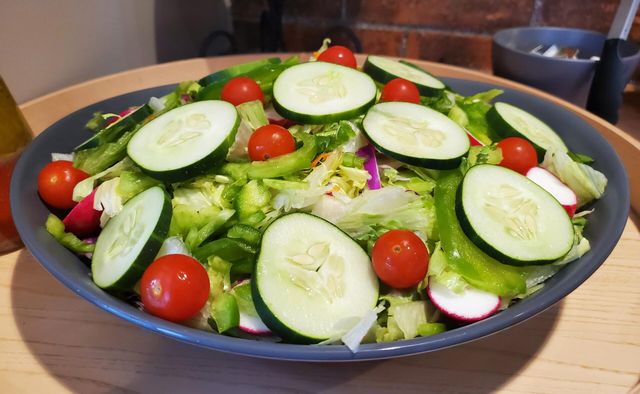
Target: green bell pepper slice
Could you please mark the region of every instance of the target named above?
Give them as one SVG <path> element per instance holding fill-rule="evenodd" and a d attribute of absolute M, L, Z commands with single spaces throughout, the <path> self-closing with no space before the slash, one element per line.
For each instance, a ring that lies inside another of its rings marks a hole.
<path fill-rule="evenodd" d="M 458 170 L 449 172 L 439 180 L 435 189 L 435 206 L 439 232 L 442 247 L 445 252 L 451 269 L 460 275 L 471 285 L 479 289 L 501 296 L 513 296 L 525 293 L 526 289 L 526 281 L 521 269 L 503 264 L 482 252 L 464 233 L 457 219 L 455 209 L 457 188 L 462 179 L 462 174 Z"/>
<path fill-rule="evenodd" d="M 263 161 L 254 161 L 250 163 L 227 163 L 222 168 L 222 173 L 236 179 L 240 179 L 244 177 L 251 179 L 255 179 L 276 178 L 295 173 L 304 169 L 310 168 L 311 164 L 317 153 L 317 144 L 315 138 L 311 135 L 304 133 L 299 133 L 296 135 L 302 142 L 304 146 L 291 153 L 280 156 Z"/>

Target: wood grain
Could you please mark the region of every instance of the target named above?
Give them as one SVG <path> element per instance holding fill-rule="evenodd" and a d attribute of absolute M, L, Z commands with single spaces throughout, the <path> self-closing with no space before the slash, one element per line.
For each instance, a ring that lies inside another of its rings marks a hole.
<path fill-rule="evenodd" d="M 181 391 L 208 392 L 410 392 L 470 393 L 474 392 L 563 393 L 627 393 L 638 388 L 640 364 L 640 268 L 637 263 L 640 252 L 639 218 L 634 215 L 628 222 L 620 242 L 603 266 L 583 285 L 555 307 L 511 329 L 472 343 L 438 352 L 392 360 L 343 364 L 318 364 L 270 361 L 226 354 L 195 347 L 147 332 L 98 309 L 65 288 L 49 275 L 25 249 L 0 257 L 0 392 L 177 392 Z M 197 59 L 130 71 L 81 84 L 24 104 L 22 108 L 35 133 L 67 114 L 90 103 L 133 90 L 198 77 L 233 63 L 249 60 L 250 56 L 209 59 Z M 613 143 L 627 165 L 637 174 L 640 145 L 620 130 L 574 107 L 541 93 L 535 92 L 573 110 L 599 130 Z M 522 86 L 474 72 L 431 63 L 424 63 L 435 74 L 496 82 L 526 90 Z M 637 176 L 632 177 L 637 194 Z"/>

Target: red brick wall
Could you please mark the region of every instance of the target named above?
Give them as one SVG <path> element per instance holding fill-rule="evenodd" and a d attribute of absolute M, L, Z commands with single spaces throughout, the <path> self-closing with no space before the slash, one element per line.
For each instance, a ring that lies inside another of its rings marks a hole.
<path fill-rule="evenodd" d="M 383 0 L 284 0 L 284 37 L 286 49 L 290 51 L 311 51 L 317 49 L 331 28 L 341 25 L 351 27 L 362 42 L 363 52 L 424 59 L 485 70 L 491 70 L 491 36 L 496 30 L 518 26 L 557 26 L 576 27 L 607 32 L 616 10 L 619 0 Z M 240 51 L 255 51 L 259 46 L 259 21 L 262 10 L 266 8 L 267 0 L 234 0 L 232 4 L 234 23 Z M 636 16 L 630 39 L 640 42 L 640 16 Z M 344 36 L 337 34 L 333 37 L 335 42 L 344 41 Z"/>

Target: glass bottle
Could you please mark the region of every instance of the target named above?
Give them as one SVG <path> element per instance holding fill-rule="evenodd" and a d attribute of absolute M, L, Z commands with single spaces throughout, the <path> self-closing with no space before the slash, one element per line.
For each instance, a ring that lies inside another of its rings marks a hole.
<path fill-rule="evenodd" d="M 21 247 L 21 242 L 12 219 L 9 201 L 9 189 L 12 171 L 22 150 L 32 140 L 32 134 L 30 129 L 1 76 L 0 77 L 0 255 Z"/>

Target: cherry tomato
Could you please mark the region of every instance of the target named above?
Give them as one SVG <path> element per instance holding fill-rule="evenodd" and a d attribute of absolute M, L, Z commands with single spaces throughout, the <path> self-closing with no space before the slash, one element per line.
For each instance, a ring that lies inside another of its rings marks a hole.
<path fill-rule="evenodd" d="M 501 149 L 503 158 L 499 165 L 508 168 L 525 175 L 527 171 L 538 164 L 536 151 L 532 144 L 525 139 L 517 137 L 509 137 L 498 142 L 497 146 Z"/>
<path fill-rule="evenodd" d="M 317 60 L 342 65 L 347 67 L 356 68 L 357 66 L 357 62 L 355 57 L 352 51 L 347 48 L 343 46 L 336 45 L 328 48 L 318 56 Z"/>
<path fill-rule="evenodd" d="M 170 254 L 159 258 L 152 263 L 145 271 L 140 282 L 140 296 L 145 309 L 152 314 L 167 320 L 177 322 L 186 320 L 196 315 L 206 303 L 210 292 L 210 282 L 205 268 L 196 260 L 189 256 L 178 254 Z"/>
<path fill-rule="evenodd" d="M 381 281 L 393 288 L 402 289 L 413 287 L 423 280 L 427 272 L 429 259 L 428 251 L 423 241 L 416 235 L 412 232 L 407 230 L 390 230 L 378 238 L 372 250 L 372 259 L 374 270 Z"/>
<path fill-rule="evenodd" d="M 236 106 L 246 102 L 258 100 L 262 101 L 264 104 L 264 95 L 258 84 L 252 78 L 242 77 L 237 77 L 230 80 L 225 84 L 221 92 L 221 99 L 231 103 Z"/>
<path fill-rule="evenodd" d="M 248 151 L 250 159 L 254 161 L 260 161 L 265 160 L 293 152 L 296 148 L 295 141 L 293 137 L 289 131 L 283 127 L 275 124 L 270 124 L 258 128 L 250 137 L 248 144 Z"/>
<path fill-rule="evenodd" d="M 381 101 L 388 102 L 396 101 L 420 104 L 420 96 L 419 91 L 415 84 L 407 80 L 401 78 L 397 78 L 388 82 L 384 87 L 381 94 Z"/>
<path fill-rule="evenodd" d="M 38 177 L 38 191 L 40 195 L 45 202 L 53 207 L 61 209 L 69 209 L 77 205 L 72 199 L 73 189 L 79 182 L 89 177 L 87 173 L 73 167 L 72 161 L 61 160 L 49 163 L 42 169 Z"/>

